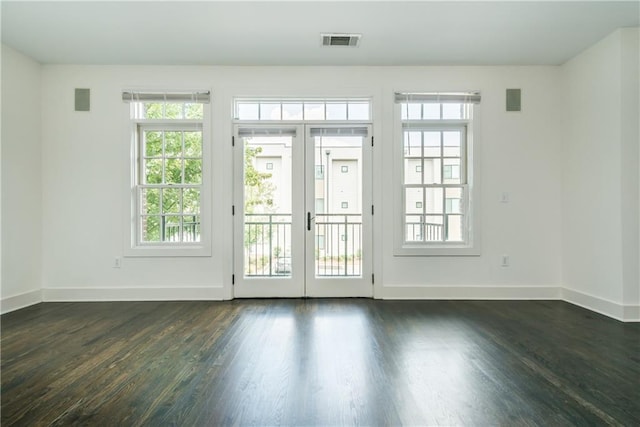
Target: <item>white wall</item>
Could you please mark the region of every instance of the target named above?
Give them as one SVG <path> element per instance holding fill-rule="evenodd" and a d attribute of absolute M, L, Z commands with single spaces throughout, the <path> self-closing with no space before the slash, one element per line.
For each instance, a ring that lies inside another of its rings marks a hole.
<path fill-rule="evenodd" d="M 231 124 L 233 96 L 372 96 L 374 100 L 374 199 L 376 206 L 374 233 L 377 297 L 557 298 L 561 278 L 560 235 L 561 181 L 559 83 L 559 67 L 223 67 L 87 66 L 48 65 L 43 67 L 43 216 L 46 220 L 43 235 L 44 299 L 160 299 L 231 298 L 231 279 Z M 213 257 L 171 259 L 125 258 L 120 269 L 112 268 L 113 258 L 123 254 L 123 190 L 127 174 L 125 125 L 126 119 L 119 93 L 125 88 L 186 88 L 211 88 L 213 97 Z M 393 183 L 393 92 L 399 90 L 477 90 L 482 90 L 481 148 L 479 152 L 482 163 L 482 255 L 478 257 L 393 257 L 393 195 L 397 188 Z M 523 88 L 523 112 L 505 113 L 505 88 Z M 73 92 L 78 87 L 91 88 L 91 112 L 73 112 Z M 501 254 L 509 254 L 512 266 L 500 268 Z M 509 191 L 511 203 L 499 203 L 500 193 Z"/>
<path fill-rule="evenodd" d="M 563 158 L 563 282 L 566 289 L 565 296 L 571 301 L 619 318 L 640 320 L 640 308 L 638 290 L 638 114 L 638 28 L 617 31 L 562 66 L 566 119 Z"/>
<path fill-rule="evenodd" d="M 1 136 L 2 142 L 1 169 L 2 226 L 1 311 L 5 312 L 41 301 L 41 232 L 42 226 L 41 173 L 41 65 L 7 46 L 2 45 L 2 112 L 1 117 L 2 125 Z"/>
<path fill-rule="evenodd" d="M 640 320 L 640 160 L 640 28 L 620 29 L 621 47 L 621 154 L 621 188 L 622 198 L 621 202 L 623 259 L 623 304 L 634 307 L 627 314 Z"/>

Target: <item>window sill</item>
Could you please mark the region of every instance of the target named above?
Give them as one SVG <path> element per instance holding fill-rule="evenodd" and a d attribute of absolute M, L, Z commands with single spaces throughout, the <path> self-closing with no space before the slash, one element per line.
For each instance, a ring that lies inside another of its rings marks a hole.
<path fill-rule="evenodd" d="M 197 245 L 181 246 L 177 245 L 165 246 L 138 246 L 125 249 L 124 256 L 127 257 L 211 257 L 211 247 L 202 245 Z"/>

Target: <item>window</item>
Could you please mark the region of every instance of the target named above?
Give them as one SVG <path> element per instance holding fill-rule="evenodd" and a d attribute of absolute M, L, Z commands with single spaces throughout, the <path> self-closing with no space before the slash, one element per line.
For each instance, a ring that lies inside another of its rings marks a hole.
<path fill-rule="evenodd" d="M 132 143 L 132 180 L 130 184 L 131 204 L 129 219 L 129 238 L 131 243 L 127 255 L 154 256 L 210 255 L 208 232 L 210 225 L 207 219 L 210 215 L 206 191 L 209 173 L 207 169 L 209 151 L 207 144 L 208 121 L 205 120 L 209 93 L 145 93 L 123 92 L 123 100 L 130 103 Z"/>
<path fill-rule="evenodd" d="M 398 134 L 402 145 L 396 152 L 401 154 L 399 208 L 401 229 L 397 230 L 395 254 L 400 255 L 479 255 L 479 232 L 473 225 L 476 216 L 473 193 L 477 191 L 473 181 L 475 167 L 472 163 L 474 135 L 474 107 L 481 101 L 478 93 L 396 93 L 396 110 L 399 120 Z"/>
<path fill-rule="evenodd" d="M 349 169 L 348 166 L 344 165 L 342 166 L 341 167 L 341 173 L 348 173 Z"/>
<path fill-rule="evenodd" d="M 370 117 L 370 100 L 362 98 L 334 99 L 248 99 L 238 98 L 235 103 L 235 120 L 283 121 L 306 121 L 310 120 L 335 121 L 368 121 Z"/>
<path fill-rule="evenodd" d="M 273 170 L 273 163 L 271 162 L 267 162 L 266 165 L 266 170 Z"/>
<path fill-rule="evenodd" d="M 341 202 L 341 208 L 344 209 L 348 209 L 348 202 Z"/>

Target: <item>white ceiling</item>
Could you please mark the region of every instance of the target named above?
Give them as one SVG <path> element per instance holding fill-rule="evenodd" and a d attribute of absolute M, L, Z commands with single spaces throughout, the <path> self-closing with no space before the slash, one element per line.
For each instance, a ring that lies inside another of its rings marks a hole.
<path fill-rule="evenodd" d="M 384 1 L 292 1 L 282 2 L 217 1 L 113 2 L 85 1 L 65 2 L 53 1 L 35 2 L 3 0 L 2 5 L 2 42 L 43 63 L 122 64 L 298 65 L 502 65 L 561 64 L 618 28 L 640 25 L 640 1 L 544 1 L 540 2 Z M 357 48 L 329 48 L 320 46 L 320 35 L 324 32 L 362 33 L 361 47 Z"/>

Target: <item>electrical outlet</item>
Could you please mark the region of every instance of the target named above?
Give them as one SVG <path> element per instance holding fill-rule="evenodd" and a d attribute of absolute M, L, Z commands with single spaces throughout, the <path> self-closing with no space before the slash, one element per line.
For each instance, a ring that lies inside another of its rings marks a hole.
<path fill-rule="evenodd" d="M 504 254 L 501 258 L 501 266 L 504 267 L 509 267 L 510 260 L 508 255 Z"/>
<path fill-rule="evenodd" d="M 500 198 L 500 202 L 503 203 L 509 203 L 510 199 L 510 194 L 507 192 L 502 192 Z"/>
<path fill-rule="evenodd" d="M 120 257 L 115 257 L 114 260 L 113 264 L 113 268 L 121 268 L 121 261 L 122 261 Z"/>

